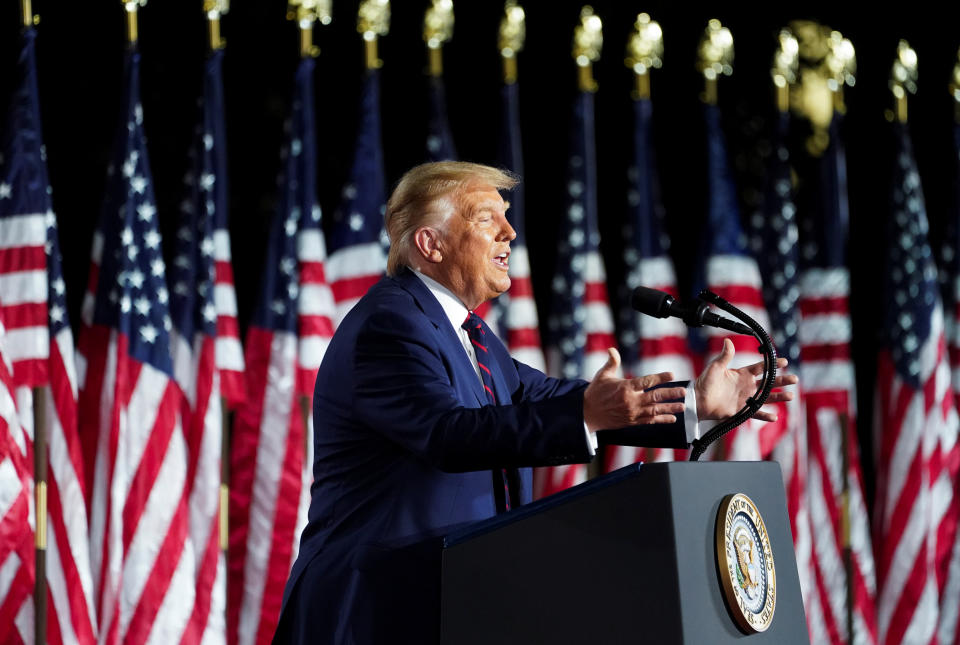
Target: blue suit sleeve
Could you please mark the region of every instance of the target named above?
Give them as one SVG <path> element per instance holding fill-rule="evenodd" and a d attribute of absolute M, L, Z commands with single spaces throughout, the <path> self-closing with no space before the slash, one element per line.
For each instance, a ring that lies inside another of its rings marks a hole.
<path fill-rule="evenodd" d="M 369 317 L 357 338 L 353 372 L 355 398 L 352 412 L 359 421 L 441 470 L 455 472 L 503 467 L 543 466 L 588 461 L 590 457 L 583 434 L 582 386 L 528 375 L 521 382 L 525 391 L 513 405 L 465 407 L 451 381 L 450 369 L 430 335 L 434 330 L 395 312 L 381 312 Z"/>

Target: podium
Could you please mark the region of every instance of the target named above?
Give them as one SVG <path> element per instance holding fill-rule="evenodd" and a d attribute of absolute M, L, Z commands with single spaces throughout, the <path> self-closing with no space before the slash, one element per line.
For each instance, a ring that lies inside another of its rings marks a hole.
<path fill-rule="evenodd" d="M 556 495 L 419 545 L 416 568 L 421 576 L 439 573 L 439 581 L 421 580 L 415 587 L 426 594 L 426 603 L 439 601 L 439 608 L 428 607 L 420 618 L 439 621 L 438 642 L 444 645 L 483 643 L 617 644 L 621 643 L 696 644 L 756 643 L 809 644 L 779 464 L 769 462 L 677 463 L 632 465 Z M 717 563 L 716 517 L 723 498 L 732 493 L 745 493 L 755 504 L 766 526 L 776 571 L 776 607 L 767 631 L 749 634 L 739 628 L 726 602 Z M 435 624 L 424 633 L 434 635 Z"/>

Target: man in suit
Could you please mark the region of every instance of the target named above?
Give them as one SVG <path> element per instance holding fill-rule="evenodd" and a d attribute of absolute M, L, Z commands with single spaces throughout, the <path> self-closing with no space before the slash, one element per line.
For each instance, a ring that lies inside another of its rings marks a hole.
<path fill-rule="evenodd" d="M 319 368 L 314 395 L 314 480 L 309 518 L 285 593 L 284 606 L 275 642 L 368 643 L 429 641 L 430 631 L 411 635 L 436 617 L 430 615 L 414 626 L 416 609 L 405 603 L 417 594 L 431 593 L 429 572 L 418 576 L 394 568 L 388 556 L 400 545 L 413 543 L 455 525 L 484 519 L 530 500 L 530 467 L 589 461 L 595 452 L 599 430 L 631 428 L 636 445 L 686 447 L 698 434 L 697 420 L 732 416 L 755 391 L 761 367 L 726 369 L 734 350 L 730 342 L 691 387 L 672 383 L 669 372 L 627 380 L 618 377 L 619 355 L 611 348 L 609 360 L 591 382 L 553 379 L 510 358 L 504 347 L 472 310 L 508 289 L 509 244 L 516 235 L 505 216 L 508 205 L 498 192 L 514 186 L 516 179 L 496 169 L 464 162 L 441 162 L 415 167 L 402 178 L 388 201 L 385 220 L 391 243 L 386 276 L 369 291 L 342 321 Z M 796 383 L 795 376 L 782 375 L 777 385 Z M 788 392 L 774 392 L 770 401 L 790 399 Z"/>

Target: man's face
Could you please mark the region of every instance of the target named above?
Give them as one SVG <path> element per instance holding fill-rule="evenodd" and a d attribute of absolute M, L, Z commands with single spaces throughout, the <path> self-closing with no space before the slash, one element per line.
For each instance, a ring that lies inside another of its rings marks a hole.
<path fill-rule="evenodd" d="M 439 281 L 452 290 L 471 311 L 484 302 L 506 291 L 511 283 L 508 273 L 509 243 L 517 236 L 504 215 L 508 206 L 494 187 L 486 184 L 480 184 L 464 191 L 454 213 L 448 217 L 440 242 L 443 259 L 438 267 Z"/>

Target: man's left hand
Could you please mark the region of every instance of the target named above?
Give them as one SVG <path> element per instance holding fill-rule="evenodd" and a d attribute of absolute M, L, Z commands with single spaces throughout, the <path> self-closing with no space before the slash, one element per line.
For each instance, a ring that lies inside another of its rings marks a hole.
<path fill-rule="evenodd" d="M 736 353 L 731 339 L 725 339 L 721 353 L 711 360 L 695 382 L 697 414 L 700 420 L 723 419 L 732 416 L 744 406 L 747 399 L 757 392 L 757 379 L 763 372 L 763 361 L 736 369 L 727 368 Z M 798 376 L 780 372 L 787 364 L 787 359 L 779 358 L 777 362 L 778 373 L 773 386 L 777 388 L 797 384 Z M 792 400 L 793 392 L 773 390 L 765 402 L 774 403 Z M 777 415 L 761 408 L 753 417 L 765 421 L 776 421 Z"/>

